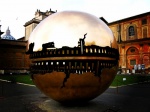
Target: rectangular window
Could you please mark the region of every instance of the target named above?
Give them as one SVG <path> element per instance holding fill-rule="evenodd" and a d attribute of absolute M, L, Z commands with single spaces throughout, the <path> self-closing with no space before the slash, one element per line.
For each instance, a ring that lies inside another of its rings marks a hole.
<path fill-rule="evenodd" d="M 64 52 L 66 51 L 62 50 L 62 54 L 64 54 Z"/>
<path fill-rule="evenodd" d="M 67 54 L 69 54 L 69 50 L 67 50 Z"/>
<path fill-rule="evenodd" d="M 142 19 L 142 25 L 143 25 L 147 24 L 147 19 Z"/>
<path fill-rule="evenodd" d="M 90 53 L 94 52 L 93 51 L 91 47 L 90 49 Z"/>
<path fill-rule="evenodd" d="M 135 65 L 136 64 L 136 60 L 134 59 L 132 60 L 130 60 L 130 65 Z"/>
<path fill-rule="evenodd" d="M 86 48 L 86 53 L 88 53 L 88 48 Z"/>
<path fill-rule="evenodd" d="M 74 54 L 74 50 L 71 50 L 71 54 Z"/>
<path fill-rule="evenodd" d="M 78 54 L 78 50 L 76 50 L 76 54 Z"/>

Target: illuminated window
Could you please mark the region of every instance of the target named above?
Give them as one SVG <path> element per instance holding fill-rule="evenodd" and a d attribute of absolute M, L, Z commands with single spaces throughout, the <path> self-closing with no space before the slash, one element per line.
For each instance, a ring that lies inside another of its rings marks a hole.
<path fill-rule="evenodd" d="M 71 50 L 71 54 L 74 54 L 74 50 Z"/>
<path fill-rule="evenodd" d="M 64 50 L 62 50 L 62 54 L 64 54 Z"/>
<path fill-rule="evenodd" d="M 97 53 L 96 47 L 94 50 L 95 53 Z"/>
<path fill-rule="evenodd" d="M 94 52 L 93 51 L 91 47 L 90 49 L 90 53 Z"/>
<path fill-rule="evenodd" d="M 86 48 L 86 53 L 88 53 L 88 48 Z"/>
<path fill-rule="evenodd" d="M 76 50 L 76 54 L 78 54 L 78 50 Z"/>
<path fill-rule="evenodd" d="M 69 54 L 69 50 L 67 50 L 67 54 Z"/>
<path fill-rule="evenodd" d="M 100 53 L 100 49 L 98 49 L 98 53 Z"/>

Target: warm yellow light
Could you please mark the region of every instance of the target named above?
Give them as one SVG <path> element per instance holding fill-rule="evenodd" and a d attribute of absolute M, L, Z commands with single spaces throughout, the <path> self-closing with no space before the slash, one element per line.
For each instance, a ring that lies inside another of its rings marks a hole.
<path fill-rule="evenodd" d="M 63 46 L 66 46 L 73 47 L 78 45 L 79 38 L 83 38 L 85 33 L 87 33 L 87 35 L 85 41 L 85 45 L 96 45 L 104 47 L 105 46 L 109 46 L 115 48 L 117 48 L 116 40 L 115 39 L 112 32 L 108 26 L 101 20 L 93 15 L 81 12 L 71 11 L 66 11 L 62 12 L 59 12 L 52 15 L 51 15 L 42 21 L 34 30 L 31 34 L 29 38 L 29 44 L 33 42 L 34 42 L 34 47 L 33 51 L 37 51 L 42 49 L 42 44 L 50 42 L 54 42 L 55 43 L 55 47 L 60 48 Z"/>

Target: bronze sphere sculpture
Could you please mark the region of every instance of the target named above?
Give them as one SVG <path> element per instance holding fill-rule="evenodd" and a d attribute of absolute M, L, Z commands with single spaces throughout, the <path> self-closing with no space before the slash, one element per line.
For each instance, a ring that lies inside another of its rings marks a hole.
<path fill-rule="evenodd" d="M 108 26 L 101 20 L 93 15 L 82 12 L 74 11 L 62 11 L 64 12 L 59 12 L 51 15 L 42 21 L 34 30 L 30 36 L 29 41 L 29 47 L 27 53 L 30 54 L 30 58 L 32 62 L 30 70 L 32 74 L 32 79 L 36 86 L 44 93 L 51 98 L 61 103 L 73 103 L 86 102 L 95 98 L 105 91 L 109 87 L 113 80 L 116 74 L 118 67 L 118 63 L 119 55 L 115 38 L 112 33 Z"/>

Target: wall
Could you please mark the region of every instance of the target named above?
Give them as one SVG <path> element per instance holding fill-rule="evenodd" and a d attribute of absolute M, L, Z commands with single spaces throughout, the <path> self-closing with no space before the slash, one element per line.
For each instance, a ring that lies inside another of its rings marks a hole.
<path fill-rule="evenodd" d="M 144 14 L 143 14 L 135 16 L 121 20 L 110 23 L 109 22 L 109 26 L 114 34 L 116 40 L 119 40 L 119 35 L 120 33 L 122 42 L 118 42 L 120 56 L 119 65 L 122 69 L 130 69 L 130 72 L 133 68 L 134 70 L 134 65 L 131 65 L 135 63 L 136 65 L 140 64 L 144 64 L 146 69 L 150 68 L 150 13 L 146 13 Z M 134 35 L 130 35 L 130 32 L 129 27 L 130 28 L 133 27 L 134 31 Z M 120 29 L 118 29 L 119 27 L 120 24 Z M 146 23 L 144 23 L 145 21 L 146 19 Z"/>

